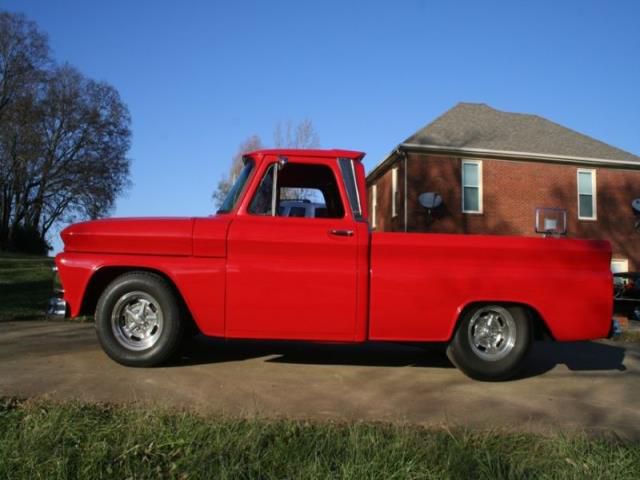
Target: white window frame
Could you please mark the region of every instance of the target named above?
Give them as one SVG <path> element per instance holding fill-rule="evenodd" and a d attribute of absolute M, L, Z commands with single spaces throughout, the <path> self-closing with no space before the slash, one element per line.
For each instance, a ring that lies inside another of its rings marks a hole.
<path fill-rule="evenodd" d="M 462 212 L 468 214 L 483 214 L 483 165 L 481 160 L 473 160 L 463 159 L 461 165 L 461 204 Z M 478 201 L 479 210 L 465 210 L 464 193 L 465 186 L 478 188 L 479 202 Z M 464 172 L 464 164 L 473 164 L 478 166 L 478 185 L 465 185 Z"/>
<path fill-rule="evenodd" d="M 616 272 L 613 267 L 615 263 L 616 264 L 623 265 L 622 270 L 619 270 L 620 273 L 625 273 L 629 271 L 629 263 L 628 259 L 624 258 L 615 258 L 611 260 L 611 269 L 612 273 L 616 273 Z"/>
<path fill-rule="evenodd" d="M 391 214 L 392 217 L 397 217 L 398 215 L 397 205 L 398 177 L 398 167 L 394 167 L 391 172 Z"/>
<path fill-rule="evenodd" d="M 371 203 L 372 207 L 371 208 L 371 225 L 372 229 L 375 229 L 377 225 L 376 221 L 377 213 L 377 184 L 373 184 L 371 190 L 371 194 L 372 198 Z"/>
<path fill-rule="evenodd" d="M 597 192 L 596 169 L 588 169 L 578 168 L 576 175 L 576 186 L 577 212 L 579 220 L 586 220 L 593 221 L 597 220 Z M 592 191 L 591 195 L 592 197 L 592 208 L 593 216 L 589 217 L 583 216 L 580 215 L 580 173 L 591 173 Z"/>

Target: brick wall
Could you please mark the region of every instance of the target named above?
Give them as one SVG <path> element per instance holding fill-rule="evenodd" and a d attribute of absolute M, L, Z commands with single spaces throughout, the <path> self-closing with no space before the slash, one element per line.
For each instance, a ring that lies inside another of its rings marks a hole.
<path fill-rule="evenodd" d="M 407 232 L 461 233 L 535 236 L 535 210 L 538 206 L 567 209 L 568 237 L 606 239 L 611 242 L 615 258 L 628 258 L 630 270 L 640 270 L 640 232 L 634 230 L 635 217 L 630 206 L 633 198 L 640 198 L 640 171 L 563 164 L 483 159 L 483 214 L 463 214 L 461 206 L 461 159 L 457 157 L 419 154 L 409 154 L 407 161 Z M 391 173 L 390 169 L 373 182 L 377 185 L 377 231 L 404 231 L 404 161 L 400 159 L 394 164 L 399 167 L 398 180 L 398 216 L 391 219 Z M 597 220 L 579 220 L 577 214 L 577 168 L 587 168 L 596 170 Z M 419 193 L 436 191 L 443 197 L 443 205 L 429 217 L 418 202 Z"/>

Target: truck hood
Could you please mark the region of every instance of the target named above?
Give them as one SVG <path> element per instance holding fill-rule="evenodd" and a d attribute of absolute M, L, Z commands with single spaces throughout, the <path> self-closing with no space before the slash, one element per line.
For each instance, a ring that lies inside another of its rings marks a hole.
<path fill-rule="evenodd" d="M 118 218 L 91 221 L 74 224 L 64 229 L 61 233 L 66 252 L 84 252 L 122 254 L 162 255 L 187 256 L 193 255 L 193 234 L 194 218 Z"/>

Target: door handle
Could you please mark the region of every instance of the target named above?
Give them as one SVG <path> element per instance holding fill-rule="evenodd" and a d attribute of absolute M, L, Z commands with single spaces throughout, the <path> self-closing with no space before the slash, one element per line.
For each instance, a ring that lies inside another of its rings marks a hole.
<path fill-rule="evenodd" d="M 339 236 L 350 237 L 354 235 L 354 231 L 353 230 L 339 229 L 332 229 L 328 232 L 332 235 Z"/>

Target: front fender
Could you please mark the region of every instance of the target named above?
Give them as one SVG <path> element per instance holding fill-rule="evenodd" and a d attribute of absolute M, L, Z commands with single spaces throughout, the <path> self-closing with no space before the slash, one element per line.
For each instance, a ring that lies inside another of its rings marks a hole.
<path fill-rule="evenodd" d="M 91 280 L 109 269 L 117 270 L 118 274 L 136 270 L 152 271 L 161 275 L 173 284 L 185 303 L 198 327 L 204 334 L 212 336 L 223 336 L 225 327 L 224 316 L 225 270 L 225 258 L 215 258 L 152 256 L 111 255 L 64 252 L 55 257 L 64 290 L 64 298 L 68 305 L 71 318 L 82 314 L 83 307 L 91 296 L 97 298 L 106 285 Z"/>

